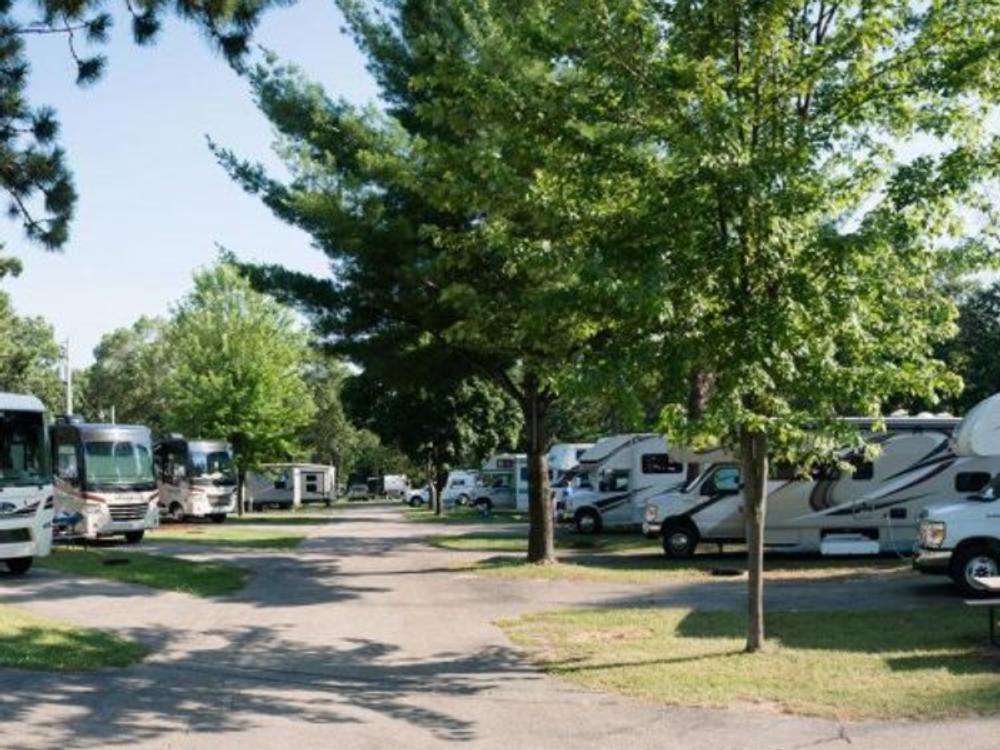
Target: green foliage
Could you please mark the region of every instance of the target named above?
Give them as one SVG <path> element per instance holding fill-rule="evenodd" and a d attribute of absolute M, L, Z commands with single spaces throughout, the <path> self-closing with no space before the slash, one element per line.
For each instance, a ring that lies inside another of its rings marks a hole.
<path fill-rule="evenodd" d="M 106 58 L 98 51 L 108 40 L 113 20 L 102 0 L 46 0 L 17 4 L 11 0 L 1 0 L 0 5 L 0 159 L 0 187 L 9 197 L 8 214 L 21 222 L 29 239 L 48 249 L 58 249 L 66 243 L 77 197 L 63 149 L 57 144 L 58 126 L 54 110 L 47 106 L 37 107 L 29 102 L 27 94 L 30 67 L 24 41 L 28 35 L 60 36 L 68 43 L 66 53 L 76 66 L 76 81 L 81 87 L 96 83 L 106 68 Z M 285 4 L 285 0 L 225 0 L 205 3 L 198 0 L 127 0 L 121 5 L 131 16 L 132 36 L 138 45 L 153 43 L 165 15 L 172 13 L 198 26 L 229 61 L 238 67 L 262 11 L 271 6 Z"/>
<path fill-rule="evenodd" d="M 58 370 L 62 352 L 56 341 L 52 326 L 40 317 L 21 317 L 16 314 L 6 293 L 0 292 L 0 391 L 32 394 L 41 399 L 50 411 L 55 412 L 61 409 L 63 402 L 63 389 Z"/>
<path fill-rule="evenodd" d="M 962 414 L 984 398 L 1000 392 L 1000 326 L 1000 283 L 995 282 L 989 286 L 975 287 L 965 292 L 960 298 L 957 336 L 942 347 L 941 355 L 953 371 L 961 376 L 964 386 L 962 392 L 951 400 L 950 405 L 956 413 Z"/>
<path fill-rule="evenodd" d="M 262 462 L 295 456 L 301 452 L 300 433 L 309 423 L 316 410 L 303 374 L 308 356 L 306 337 L 287 310 L 273 300 L 253 290 L 247 281 L 232 267 L 222 264 L 195 274 L 195 289 L 177 307 L 164 340 L 172 363 L 163 385 L 167 408 L 167 424 L 191 436 L 224 437 L 235 444 L 238 464 L 243 469 L 255 467 Z"/>
<path fill-rule="evenodd" d="M 113 407 L 116 422 L 144 424 L 155 430 L 169 429 L 166 419 L 167 405 L 163 384 L 170 367 L 167 348 L 163 339 L 168 324 L 166 320 L 143 316 L 129 328 L 121 328 L 104 335 L 94 351 L 94 362 L 81 379 L 78 375 L 75 390 L 79 393 L 80 403 L 76 410 L 90 419 L 100 421 L 110 421 Z"/>

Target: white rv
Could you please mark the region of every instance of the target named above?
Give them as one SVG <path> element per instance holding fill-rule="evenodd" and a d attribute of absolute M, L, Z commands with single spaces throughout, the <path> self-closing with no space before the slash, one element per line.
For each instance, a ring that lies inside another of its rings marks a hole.
<path fill-rule="evenodd" d="M 442 502 L 447 509 L 456 505 L 471 505 L 473 496 L 476 492 L 479 481 L 479 472 L 475 470 L 461 469 L 455 469 L 449 471 L 442 493 Z"/>
<path fill-rule="evenodd" d="M 526 454 L 500 454 L 490 458 L 483 466 L 479 476 L 479 483 L 474 494 L 474 505 L 489 512 L 494 509 L 523 509 L 528 507 L 529 487 L 529 475 Z"/>
<path fill-rule="evenodd" d="M 867 554 L 911 551 L 917 537 L 919 517 L 924 509 L 947 498 L 979 492 L 1000 469 L 1000 450 L 991 454 L 982 448 L 995 442 L 994 434 L 1000 427 L 1000 408 L 981 410 L 979 405 L 962 421 L 948 416 L 888 417 L 885 432 L 872 433 L 870 420 L 851 420 L 868 440 L 880 445 L 880 452 L 872 462 L 857 454 L 841 456 L 856 467 L 853 473 L 818 470 L 810 480 L 779 472 L 769 480 L 765 543 L 772 549 L 829 554 Z M 746 539 L 740 464 L 733 462 L 719 462 L 711 465 L 682 490 L 655 498 L 647 506 L 644 532 L 649 536 L 662 538 L 665 555 L 682 557 L 693 554 L 699 541 L 743 543 Z"/>
<path fill-rule="evenodd" d="M 335 501 L 337 489 L 335 467 L 321 464 L 293 463 L 263 465 L 260 471 L 247 473 L 247 501 L 251 508 L 259 509 L 265 507 L 287 508 L 298 507 L 302 504 L 322 502 L 328 507 Z"/>
<path fill-rule="evenodd" d="M 12 574 L 21 575 L 29 570 L 35 557 L 47 556 L 51 551 L 53 510 L 53 490 L 45 410 L 41 402 L 33 396 L 0 393 L 0 559 Z"/>
<path fill-rule="evenodd" d="M 223 440 L 191 440 L 175 435 L 157 441 L 154 447 L 154 455 L 159 481 L 159 507 L 162 514 L 175 521 L 181 521 L 187 518 L 208 518 L 217 523 L 225 522 L 227 515 L 236 511 L 237 478 L 231 446 Z"/>
<path fill-rule="evenodd" d="M 583 455 L 593 447 L 594 443 L 560 443 L 552 446 L 548 455 L 550 481 L 553 487 L 560 486 L 565 478 L 578 466 Z"/>
<path fill-rule="evenodd" d="M 61 417 L 50 429 L 55 477 L 55 528 L 61 535 L 91 539 L 122 534 L 129 543 L 138 543 L 146 531 L 159 525 L 158 490 L 153 460 L 150 430 L 142 425 L 87 424 L 75 418 Z"/>
<path fill-rule="evenodd" d="M 556 499 L 556 513 L 562 519 L 572 521 L 579 533 L 594 533 L 609 527 L 639 528 L 648 499 L 667 490 L 683 485 L 688 462 L 707 462 L 717 453 L 700 454 L 668 448 L 666 440 L 659 434 L 624 434 L 601 439 L 581 456 L 579 465 L 567 475 Z"/>

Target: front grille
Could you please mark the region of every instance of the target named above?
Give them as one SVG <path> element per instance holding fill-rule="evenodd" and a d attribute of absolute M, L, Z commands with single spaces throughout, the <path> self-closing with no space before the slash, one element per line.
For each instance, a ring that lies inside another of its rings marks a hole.
<path fill-rule="evenodd" d="M 116 522 L 135 521 L 144 519 L 147 513 L 148 507 L 148 503 L 137 503 L 131 504 L 109 505 L 109 510 L 112 520 Z"/>
<path fill-rule="evenodd" d="M 6 544 L 30 542 L 31 538 L 28 528 L 19 528 L 17 529 L 8 529 L 0 530 L 0 544 Z"/>

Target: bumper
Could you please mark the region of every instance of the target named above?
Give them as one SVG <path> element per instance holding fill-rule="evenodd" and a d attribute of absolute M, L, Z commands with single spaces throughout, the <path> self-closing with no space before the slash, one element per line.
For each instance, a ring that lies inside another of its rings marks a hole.
<path fill-rule="evenodd" d="M 952 550 L 931 550 L 918 547 L 913 558 L 913 568 L 923 573 L 934 574 L 947 574 L 949 570 L 952 554 Z"/>
<path fill-rule="evenodd" d="M 64 527 L 67 536 L 79 536 L 91 539 L 102 537 L 120 535 L 130 532 L 141 531 L 159 527 L 159 509 L 155 501 L 149 503 L 144 515 L 137 518 L 117 519 L 113 517 L 112 513 L 117 514 L 123 512 L 105 504 L 87 504 L 84 513 L 71 516 L 71 525 Z"/>
<path fill-rule="evenodd" d="M 659 537 L 661 533 L 661 522 L 654 522 L 644 521 L 642 525 L 642 534 L 648 539 L 655 539 Z"/>
<path fill-rule="evenodd" d="M 222 499 L 218 499 L 209 497 L 196 498 L 192 504 L 192 515 L 196 517 L 204 517 L 219 514 L 228 515 L 236 512 L 236 503 L 234 497 L 230 496 Z"/>
<path fill-rule="evenodd" d="M 52 543 L 52 511 L 48 510 L 32 519 L 30 523 L 21 522 L 0 522 L 0 548 L 0 560 L 28 557 L 42 557 L 50 554 Z"/>

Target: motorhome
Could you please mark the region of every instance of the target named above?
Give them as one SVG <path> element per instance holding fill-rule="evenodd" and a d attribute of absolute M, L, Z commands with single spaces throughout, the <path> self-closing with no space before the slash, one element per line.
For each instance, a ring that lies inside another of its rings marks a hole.
<path fill-rule="evenodd" d="M 188 440 L 177 434 L 158 439 L 154 446 L 154 456 L 159 482 L 159 507 L 161 514 L 175 521 L 182 521 L 188 518 L 206 518 L 221 524 L 236 508 L 237 479 L 231 446 L 223 440 Z"/>
<path fill-rule="evenodd" d="M 247 473 L 247 501 L 251 508 L 258 509 L 264 507 L 289 508 L 311 503 L 322 502 L 328 507 L 332 504 L 336 497 L 337 488 L 335 467 L 322 464 L 300 463 L 274 463 L 265 465 L 258 471 Z"/>
<path fill-rule="evenodd" d="M 554 487 L 562 485 L 565 478 L 578 466 L 583 455 L 593 447 L 594 443 L 560 443 L 552 446 L 548 454 L 549 472 L 550 482 Z"/>
<path fill-rule="evenodd" d="M 52 539 L 52 524 L 54 511 L 52 478 L 45 410 L 41 402 L 33 396 L 5 393 L 0 393 L 0 559 L 11 573 L 21 575 L 30 569 L 35 558 L 50 555 Z"/>
<path fill-rule="evenodd" d="M 529 474 L 526 454 L 500 454 L 490 458 L 483 466 L 480 472 L 479 481 L 474 494 L 474 506 L 489 512 L 495 509 L 524 509 L 528 507 L 529 487 Z"/>
<path fill-rule="evenodd" d="M 470 505 L 479 482 L 479 472 L 475 470 L 463 469 L 454 469 L 449 471 L 442 492 L 442 502 L 447 509 L 456 506 Z"/>
<path fill-rule="evenodd" d="M 146 531 L 159 525 L 158 490 L 153 460 L 151 435 L 147 427 L 138 425 L 90 424 L 73 417 L 61 417 L 52 426 L 50 432 L 55 479 L 55 528 L 58 535 L 90 539 L 121 535 L 130 543 L 138 543 Z"/>
<path fill-rule="evenodd" d="M 683 485 L 688 463 L 702 463 L 716 459 L 718 452 L 699 453 L 670 448 L 661 434 L 619 434 L 603 438 L 581 455 L 579 465 L 568 473 L 556 496 L 556 512 L 559 519 L 571 521 L 579 533 L 594 533 L 610 527 L 637 528 L 641 525 L 647 500 L 663 492 Z"/>
<path fill-rule="evenodd" d="M 963 420 L 948 416 L 895 416 L 884 420 L 884 430 L 874 433 L 872 420 L 850 419 L 868 443 L 877 444 L 877 455 L 869 461 L 858 450 L 841 453 L 840 462 L 853 464 L 854 471 L 839 471 L 835 466 L 821 467 L 808 479 L 779 467 L 767 481 L 768 500 L 765 542 L 771 549 L 828 554 L 873 554 L 883 552 L 911 552 L 917 538 L 919 517 L 926 508 L 950 497 L 979 492 L 1000 469 L 1000 450 L 993 452 L 994 433 L 1000 429 L 1000 407 L 981 409 L 979 405 Z M 744 503 L 740 464 L 730 461 L 714 463 L 680 491 L 657 496 L 648 503 L 644 527 L 647 536 L 661 538 L 666 556 L 692 556 L 699 541 L 722 543 L 745 541 Z"/>

